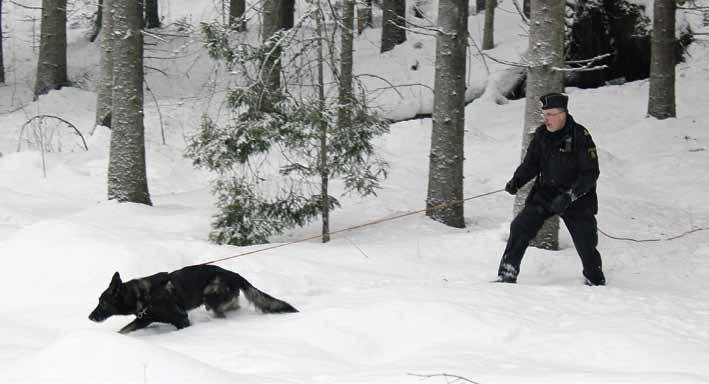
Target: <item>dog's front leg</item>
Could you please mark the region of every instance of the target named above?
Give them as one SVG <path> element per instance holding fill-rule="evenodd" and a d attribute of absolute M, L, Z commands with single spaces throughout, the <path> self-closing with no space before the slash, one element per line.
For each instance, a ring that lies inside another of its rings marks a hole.
<path fill-rule="evenodd" d="M 142 318 L 137 318 L 122 328 L 119 332 L 119 333 L 124 334 L 126 334 L 133 331 L 144 328 L 153 322 L 151 319 L 144 317 L 140 317 Z"/>

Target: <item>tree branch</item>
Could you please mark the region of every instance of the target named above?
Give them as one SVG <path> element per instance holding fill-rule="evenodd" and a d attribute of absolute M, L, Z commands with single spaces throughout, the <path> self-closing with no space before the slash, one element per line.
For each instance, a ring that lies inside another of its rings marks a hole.
<path fill-rule="evenodd" d="M 20 7 L 22 8 L 36 10 L 42 10 L 42 8 L 40 7 L 36 7 L 24 5 L 17 2 L 13 0 L 9 0 L 10 3 Z"/>
<path fill-rule="evenodd" d="M 514 5 L 522 19 L 525 24 L 529 25 L 530 20 L 527 17 L 519 5 L 517 0 L 512 0 L 513 5 Z"/>
<path fill-rule="evenodd" d="M 481 384 L 461 376 L 443 373 L 439 374 L 433 374 L 425 375 L 419 374 L 407 373 L 407 375 L 423 378 L 443 377 L 447 379 L 455 379 L 452 381 L 448 381 L 449 384 L 452 384 L 458 381 L 461 381 L 473 384 Z"/>

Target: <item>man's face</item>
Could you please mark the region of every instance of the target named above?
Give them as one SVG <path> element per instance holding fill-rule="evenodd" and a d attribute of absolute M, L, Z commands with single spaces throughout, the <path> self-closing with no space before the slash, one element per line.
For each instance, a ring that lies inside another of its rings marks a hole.
<path fill-rule="evenodd" d="M 549 109 L 542 110 L 542 114 L 546 128 L 549 132 L 555 132 L 563 128 L 566 122 L 566 112 L 558 108 L 553 108 Z"/>

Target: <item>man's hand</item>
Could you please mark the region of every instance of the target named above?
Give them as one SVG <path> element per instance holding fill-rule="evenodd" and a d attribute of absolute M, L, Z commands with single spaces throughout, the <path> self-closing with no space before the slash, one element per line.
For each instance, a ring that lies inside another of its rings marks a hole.
<path fill-rule="evenodd" d="M 571 190 L 560 194 L 553 199 L 551 203 L 549 208 L 552 213 L 559 215 L 563 214 L 567 210 L 570 205 L 572 201 L 572 195 Z"/>
<path fill-rule="evenodd" d="M 514 195 L 517 193 L 518 189 L 514 179 L 510 179 L 512 180 L 508 181 L 505 187 L 505 191 L 510 194 L 513 195 Z"/>

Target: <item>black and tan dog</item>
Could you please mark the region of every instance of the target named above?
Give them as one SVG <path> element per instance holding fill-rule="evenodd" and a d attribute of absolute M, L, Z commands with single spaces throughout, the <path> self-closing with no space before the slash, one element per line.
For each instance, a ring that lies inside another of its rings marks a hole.
<path fill-rule="evenodd" d="M 257 289 L 239 274 L 213 265 L 198 265 L 183 268 L 170 273 L 164 272 L 145 277 L 123 282 L 118 272 L 114 274 L 109 286 L 100 296 L 98 305 L 89 316 L 90 321 L 100 322 L 114 315 L 135 315 L 136 319 L 121 329 L 119 333 L 126 333 L 143 328 L 154 322 L 170 323 L 180 329 L 190 325 L 187 312 L 203 304 L 218 317 L 225 318 L 225 312 L 239 308 L 239 291 L 243 293 L 247 300 L 264 313 L 277 313 L 298 312 L 294 307 Z"/>

